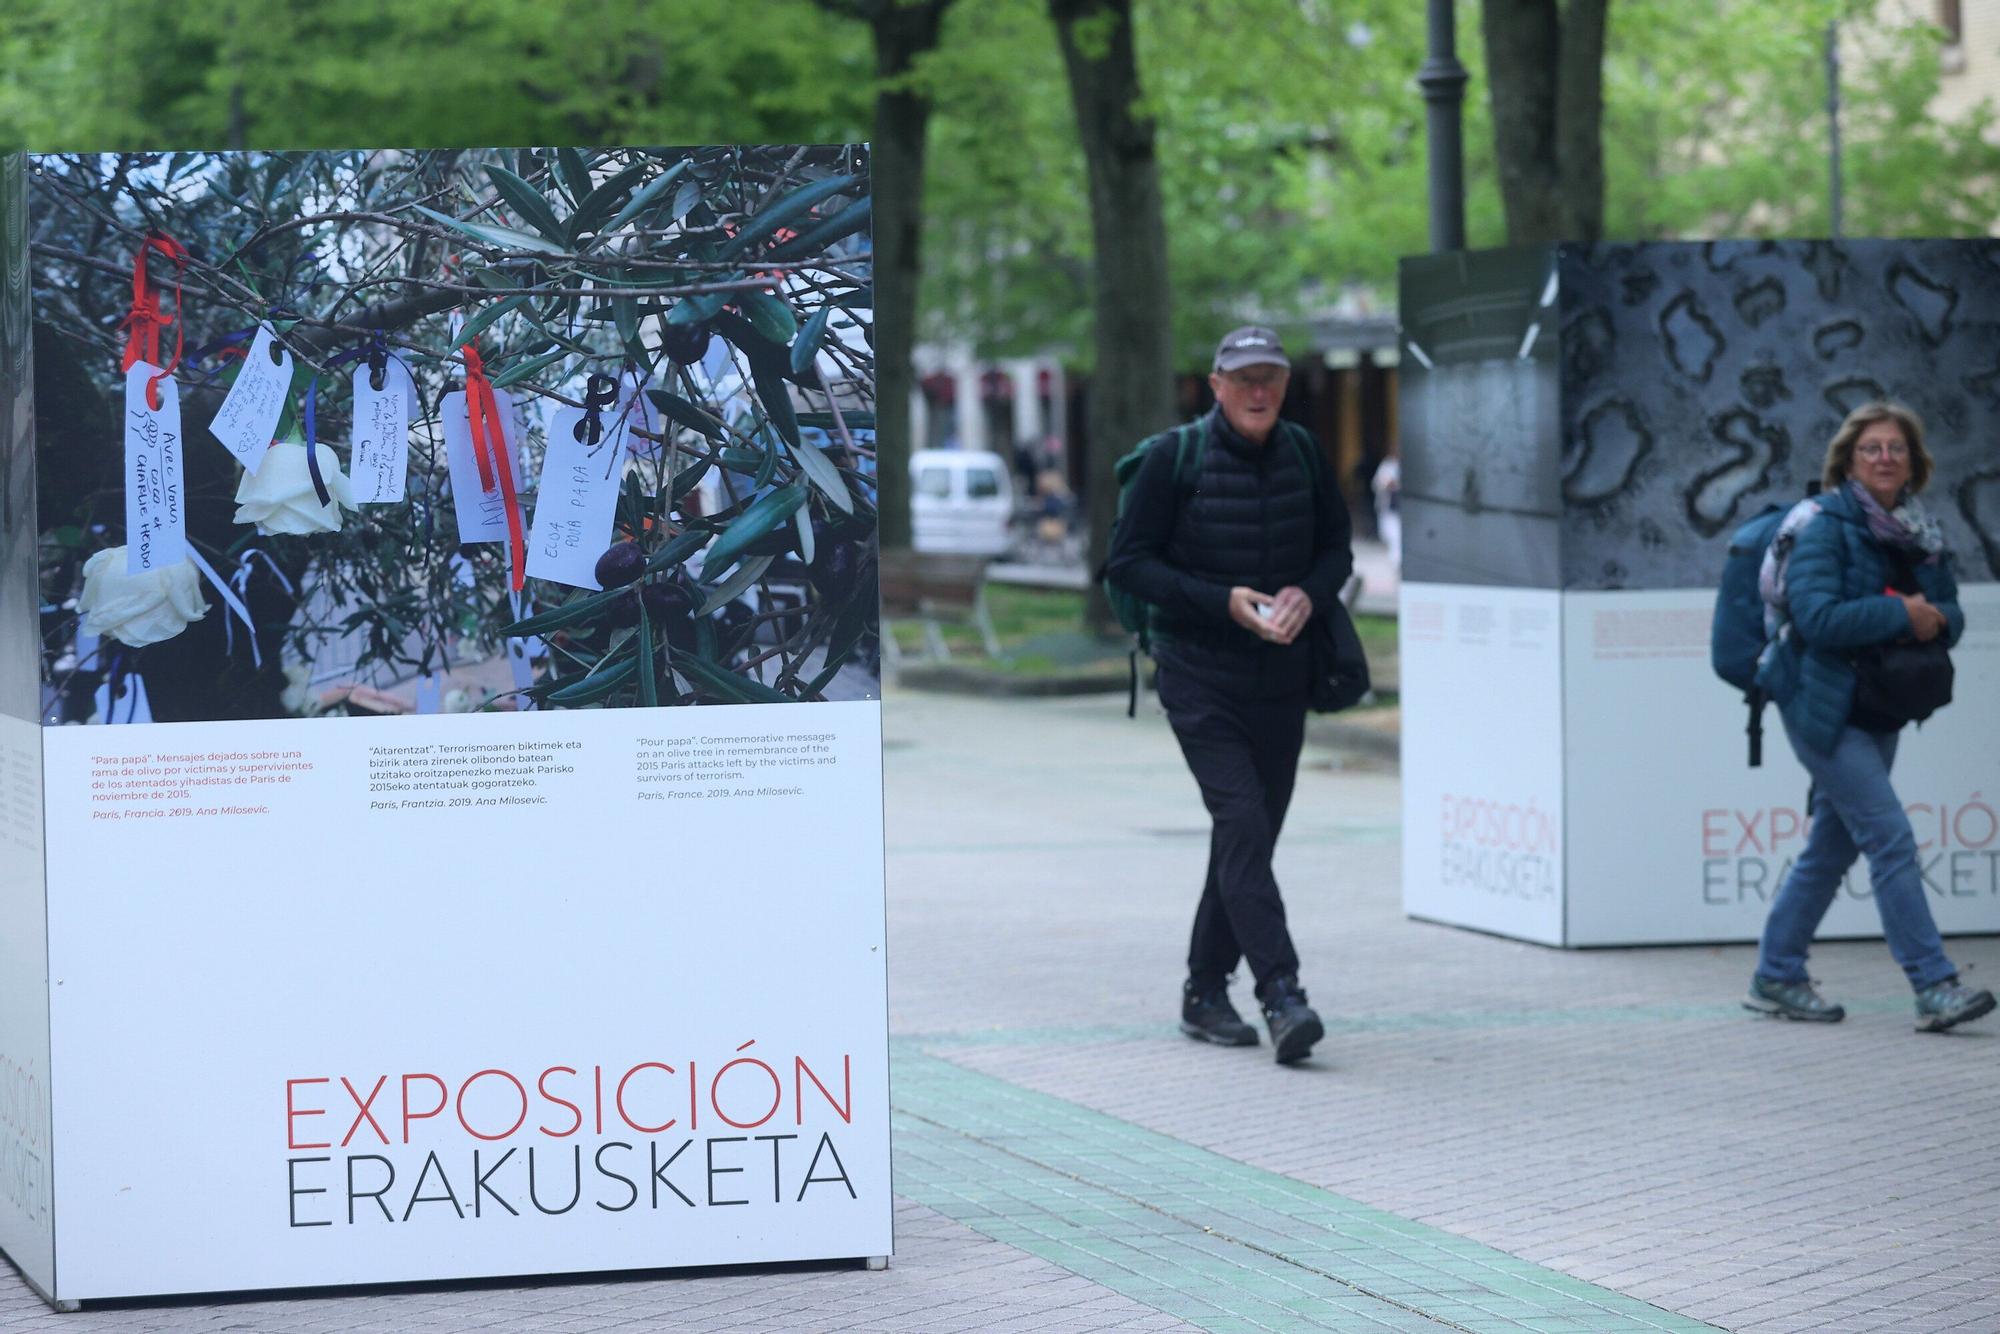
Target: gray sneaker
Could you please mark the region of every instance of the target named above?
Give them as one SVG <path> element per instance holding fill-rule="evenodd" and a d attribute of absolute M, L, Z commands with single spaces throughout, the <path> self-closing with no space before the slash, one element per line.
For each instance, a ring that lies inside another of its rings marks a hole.
<path fill-rule="evenodd" d="M 1959 1024 L 1979 1018 L 1994 1010 L 1997 1001 L 1991 991 L 1966 987 L 1955 976 L 1916 992 L 1917 1032 L 1943 1032 Z"/>
<path fill-rule="evenodd" d="M 1753 975 L 1749 993 L 1743 1002 L 1744 1008 L 1763 1014 L 1795 1020 L 1829 1023 L 1842 1021 L 1845 1014 L 1844 1007 L 1821 998 L 1812 981 L 1784 982 Z"/>

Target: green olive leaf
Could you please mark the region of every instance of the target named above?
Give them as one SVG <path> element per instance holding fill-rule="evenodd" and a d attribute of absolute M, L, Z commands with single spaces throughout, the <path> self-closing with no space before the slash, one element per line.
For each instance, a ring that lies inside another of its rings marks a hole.
<path fill-rule="evenodd" d="M 567 236 L 552 207 L 539 191 L 518 175 L 504 167 L 489 165 L 486 169 L 488 179 L 498 193 L 520 218 L 560 248 L 566 248 Z"/>
<path fill-rule="evenodd" d="M 713 579 L 739 557 L 749 545 L 784 523 L 806 501 L 806 489 L 801 483 L 792 483 L 761 496 L 730 523 L 708 548 L 703 561 L 704 579 Z"/>
<path fill-rule="evenodd" d="M 413 209 L 438 222 L 461 232 L 491 247 L 507 250 L 530 251 L 553 254 L 563 254 L 565 249 L 535 234 L 495 225 L 463 221 L 420 205 L 412 204 Z"/>

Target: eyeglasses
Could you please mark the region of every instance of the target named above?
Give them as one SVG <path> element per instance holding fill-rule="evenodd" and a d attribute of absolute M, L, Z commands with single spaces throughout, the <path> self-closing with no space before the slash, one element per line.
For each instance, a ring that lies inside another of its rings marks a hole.
<path fill-rule="evenodd" d="M 1223 378 L 1235 387 L 1242 389 L 1275 389 L 1284 383 L 1288 377 L 1288 371 L 1268 368 L 1255 371 L 1233 371 L 1224 373 Z"/>
<path fill-rule="evenodd" d="M 1895 459 L 1907 459 L 1911 453 L 1906 442 L 1896 442 L 1873 442 L 1857 445 L 1855 451 L 1858 456 L 1868 460 Z"/>

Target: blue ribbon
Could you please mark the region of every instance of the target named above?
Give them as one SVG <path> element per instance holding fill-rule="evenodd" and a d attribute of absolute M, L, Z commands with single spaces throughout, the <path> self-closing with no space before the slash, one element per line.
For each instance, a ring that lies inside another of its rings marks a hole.
<path fill-rule="evenodd" d="M 316 369 L 309 382 L 305 398 L 303 421 L 308 468 L 318 501 L 323 506 L 331 505 L 333 500 L 323 478 L 316 451 L 316 387 L 320 372 Z M 367 358 L 371 371 L 371 385 L 380 380 L 389 356 L 384 338 L 379 333 L 370 342 L 337 354 L 325 363 L 324 369 L 330 371 L 340 366 Z"/>

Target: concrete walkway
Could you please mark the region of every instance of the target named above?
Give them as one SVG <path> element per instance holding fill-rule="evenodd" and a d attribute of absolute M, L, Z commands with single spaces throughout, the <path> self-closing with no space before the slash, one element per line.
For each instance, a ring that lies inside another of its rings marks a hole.
<path fill-rule="evenodd" d="M 1312 1063 L 1280 1070 L 1267 1048 L 1225 1051 L 1185 1041 L 1173 1029 L 1187 923 L 1205 855 L 1206 819 L 1157 710 L 1127 722 L 1122 699 L 994 700 L 903 692 L 889 697 L 887 738 L 898 1247 L 888 1272 L 792 1267 L 114 1308 L 53 1317 L 8 1272 L 0 1280 L 0 1330 L 378 1329 L 1051 1330 L 1791 1331 L 2000 1330 L 2000 1020 L 1946 1038 L 1915 1035 L 1899 974 L 1878 942 L 1824 946 L 1814 966 L 1851 1017 L 1827 1028 L 1758 1021 L 1736 1006 L 1753 956 L 1748 946 L 1564 953 L 1404 920 L 1398 901 L 1400 803 L 1393 763 L 1379 755 L 1311 746 L 1278 860 L 1310 989 L 1331 1030 Z M 2000 941 L 1952 942 L 1978 981 L 2000 977 Z"/>

